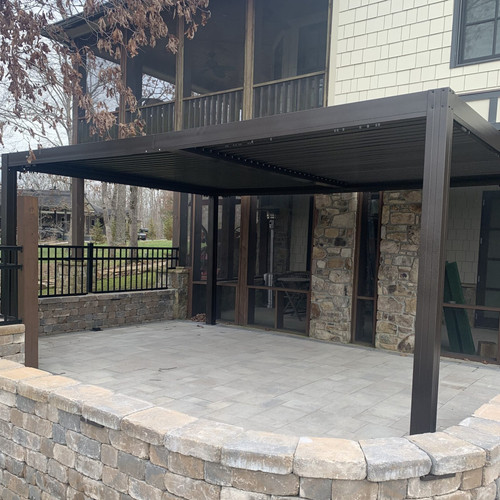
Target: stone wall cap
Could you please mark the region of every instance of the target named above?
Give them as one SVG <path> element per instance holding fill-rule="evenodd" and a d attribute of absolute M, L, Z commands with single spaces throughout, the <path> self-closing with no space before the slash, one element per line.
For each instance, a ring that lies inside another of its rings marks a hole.
<path fill-rule="evenodd" d="M 358 442 L 345 439 L 331 438 L 317 438 L 301 437 L 297 447 L 294 459 L 293 472 L 301 477 L 336 479 L 362 480 L 366 478 L 367 473 L 365 457 Z"/>
<path fill-rule="evenodd" d="M 489 420 L 494 420 L 492 421 L 500 422 L 500 404 L 493 404 L 489 403 L 483 405 L 478 409 L 474 412 L 473 416 Z"/>
<path fill-rule="evenodd" d="M 15 324 L 11 325 L 4 325 L 0 326 L 0 336 L 18 334 L 25 333 L 25 325 L 23 324 Z"/>
<path fill-rule="evenodd" d="M 13 361 L 4 359 L 0 359 L 0 371 L 6 370 L 10 370 L 18 368 L 21 368 L 25 365 Z"/>
<path fill-rule="evenodd" d="M 201 459 L 210 462 L 220 462 L 221 458 L 222 447 L 226 442 L 237 439 L 244 432 L 243 428 L 219 422 L 203 419 L 199 419 L 187 425 L 168 432 L 165 438 L 165 446 L 171 451 Z"/>
<path fill-rule="evenodd" d="M 229 440 L 223 445 L 221 455 L 221 463 L 228 466 L 243 469 L 266 472 L 277 474 L 288 474 L 292 472 L 293 464 L 293 458 L 297 445 L 298 441 L 297 437 L 275 434 L 266 432 L 246 431 L 234 438 Z"/>
<path fill-rule="evenodd" d="M 453 426 L 444 430 L 444 432 L 475 445 L 485 450 L 486 454 L 486 465 L 492 465 L 500 461 L 500 437 L 480 430 L 473 427 L 462 426 Z"/>
<path fill-rule="evenodd" d="M 374 482 L 405 479 L 427 475 L 430 471 L 432 464 L 431 460 L 428 455 L 417 446 L 404 438 L 396 437 L 394 438 L 383 438 L 364 440 L 360 440 L 360 445 L 365 455 L 367 463 L 367 479 Z"/>
<path fill-rule="evenodd" d="M 40 402 L 48 402 L 49 394 L 58 388 L 79 385 L 79 381 L 66 377 L 56 375 L 30 379 L 19 382 L 18 387 L 18 393 L 21 395 Z"/>
<path fill-rule="evenodd" d="M 500 422 L 485 419 L 477 417 L 469 417 L 460 422 L 459 426 L 471 427 L 485 433 L 490 434 L 496 436 L 500 436 Z"/>
<path fill-rule="evenodd" d="M 486 462 L 486 454 L 484 450 L 474 445 L 443 432 L 437 432 L 433 433 L 419 434 L 406 437 L 428 454 L 432 461 L 431 473 L 435 475 L 442 475 L 476 469 L 484 466 Z"/>
<path fill-rule="evenodd" d="M 97 386 L 85 384 L 79 384 L 81 385 L 62 387 L 57 388 L 49 394 L 49 403 L 54 405 L 57 408 L 69 413 L 81 415 L 82 411 L 83 402 L 91 402 L 99 398 L 114 393 L 110 390 Z"/>
<path fill-rule="evenodd" d="M 34 378 L 46 376 L 51 376 L 52 374 L 48 372 L 29 367 L 22 367 L 20 368 L 15 368 L 11 370 L 4 370 L 0 372 L 0 389 L 4 390 L 8 392 L 16 393 L 17 389 L 17 385 L 19 381 L 31 378 Z"/>
<path fill-rule="evenodd" d="M 128 434 L 133 437 L 154 445 L 163 445 L 165 440 L 165 435 L 169 432 L 190 424 L 198 419 L 182 413 L 164 408 L 157 407 L 153 407 L 132 414 L 124 417 L 121 423 L 121 429 Z"/>
<path fill-rule="evenodd" d="M 121 422 L 123 418 L 131 414 L 153 407 L 151 403 L 139 399 L 124 395 L 112 392 L 111 394 L 101 396 L 92 401 L 84 401 L 82 407 L 82 416 L 87 419 L 93 422 L 110 428 L 116 430 L 120 430 L 121 426 Z"/>

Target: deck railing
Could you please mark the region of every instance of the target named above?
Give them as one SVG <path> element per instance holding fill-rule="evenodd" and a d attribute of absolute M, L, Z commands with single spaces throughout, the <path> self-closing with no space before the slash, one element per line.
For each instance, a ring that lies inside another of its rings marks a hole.
<path fill-rule="evenodd" d="M 319 72 L 306 75 L 253 85 L 253 109 L 255 118 L 316 108 L 324 106 L 325 84 L 325 72 Z M 183 99 L 183 128 L 187 129 L 236 122 L 243 120 L 243 87 L 224 91 L 189 97 Z M 144 126 L 142 133 L 149 135 L 160 134 L 175 130 L 175 101 L 144 106 L 140 107 L 140 117 L 143 121 Z M 118 126 L 114 124 L 103 137 L 93 132 L 93 126 L 84 119 L 79 119 L 78 124 L 78 135 L 80 143 L 98 142 L 106 140 L 117 139 L 119 135 Z M 126 121 L 130 122 L 134 117 L 131 113 L 127 113 Z"/>
<path fill-rule="evenodd" d="M 304 76 L 297 77 L 259 84 L 254 86 L 254 117 L 256 118 L 292 112 L 318 108 L 323 106 L 325 77 L 324 71 Z"/>
<path fill-rule="evenodd" d="M 241 121 L 243 113 L 243 89 L 236 89 L 226 91 L 213 93 L 199 96 L 185 98 L 183 103 L 184 125 L 185 129 Z"/>
<path fill-rule="evenodd" d="M 173 131 L 175 126 L 175 102 L 165 102 L 140 107 L 140 113 L 138 116 L 127 111 L 126 118 L 127 123 L 136 118 L 143 120 L 144 129 L 141 131 L 147 135 L 153 135 Z M 94 132 L 92 123 L 88 123 L 86 119 L 80 118 L 78 121 L 78 139 L 80 143 L 99 142 L 108 140 L 117 139 L 119 135 L 118 130 L 118 126 L 114 125 L 102 136 Z M 115 116 L 119 115 L 116 111 Z"/>
<path fill-rule="evenodd" d="M 149 290 L 167 289 L 168 270 L 177 267 L 179 252 L 179 248 L 142 247 L 95 246 L 91 242 L 86 246 L 39 245 L 39 297 L 47 297 L 81 295 L 89 293 L 123 292 Z"/>
<path fill-rule="evenodd" d="M 19 254 L 23 248 L 16 246 L 0 246 L 0 325 L 14 324 L 20 322 L 18 311 L 18 272 L 21 267 L 19 263 Z"/>

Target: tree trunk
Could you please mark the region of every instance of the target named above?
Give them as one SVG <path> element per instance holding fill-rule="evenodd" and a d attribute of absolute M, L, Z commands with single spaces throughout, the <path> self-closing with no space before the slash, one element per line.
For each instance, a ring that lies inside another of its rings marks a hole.
<path fill-rule="evenodd" d="M 103 212 L 103 216 L 107 245 L 110 246 L 113 244 L 113 233 L 110 214 L 111 214 L 111 207 L 110 198 L 108 190 L 108 183 L 103 182 L 101 190 L 101 197 Z"/>
<path fill-rule="evenodd" d="M 130 247 L 137 247 L 138 231 L 138 186 L 130 186 L 129 212 L 129 235 L 130 239 L 129 244 Z"/>
<path fill-rule="evenodd" d="M 115 186 L 116 200 L 115 223 L 115 241 L 117 245 L 125 245 L 127 237 L 126 230 L 126 185 L 118 184 Z"/>

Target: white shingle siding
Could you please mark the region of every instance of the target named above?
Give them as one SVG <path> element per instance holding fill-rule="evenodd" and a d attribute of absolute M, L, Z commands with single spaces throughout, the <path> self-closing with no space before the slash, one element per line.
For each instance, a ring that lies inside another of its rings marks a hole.
<path fill-rule="evenodd" d="M 385 0 L 381 1 L 365 0 L 340 0 L 334 9 L 334 17 L 332 39 L 332 57 L 330 72 L 329 105 L 402 94 L 442 87 L 450 87 L 458 93 L 493 90 L 500 88 L 500 61 L 473 64 L 454 68 L 450 68 L 452 37 L 454 0 Z M 476 104 L 474 108 L 487 118 L 488 108 Z"/>

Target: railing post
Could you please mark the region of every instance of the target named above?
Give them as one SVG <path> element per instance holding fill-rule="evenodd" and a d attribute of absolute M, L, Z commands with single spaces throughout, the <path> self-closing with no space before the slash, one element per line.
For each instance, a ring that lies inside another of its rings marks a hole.
<path fill-rule="evenodd" d="M 94 251 L 94 246 L 92 242 L 89 242 L 87 248 L 87 284 L 87 293 L 92 293 L 93 289 L 93 269 Z"/>

